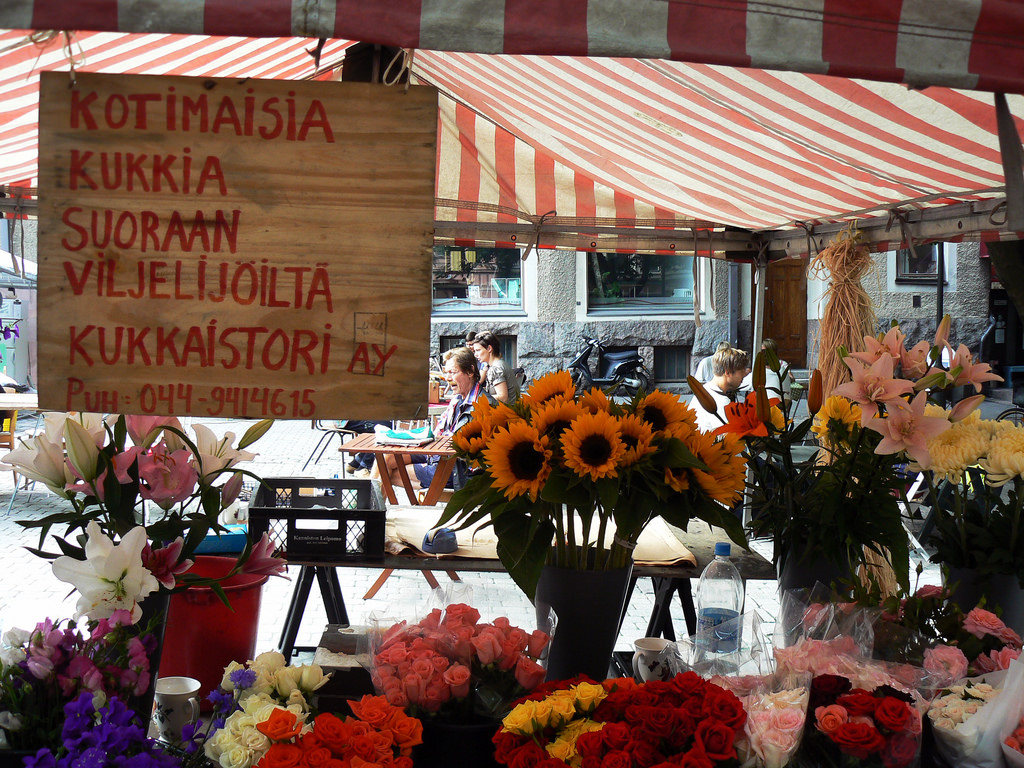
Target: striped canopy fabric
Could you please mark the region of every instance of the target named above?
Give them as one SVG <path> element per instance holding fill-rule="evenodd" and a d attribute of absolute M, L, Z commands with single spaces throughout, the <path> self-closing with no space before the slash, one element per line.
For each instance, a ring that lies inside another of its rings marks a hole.
<path fill-rule="evenodd" d="M 934 85 L 1024 94 L 1024 7 L 1016 0 L 505 0 L 418 0 L 414 2 L 367 2 L 363 0 L 201 0 L 5 0 L 0 6 L 0 28 L 62 29 L 279 37 L 300 36 L 349 39 L 416 49 L 488 53 L 647 58 L 811 73 L 903 83 L 918 87 Z"/>
<path fill-rule="evenodd" d="M 440 89 L 436 223 L 436 241 L 599 250 L 699 253 L 756 251 L 748 232 L 769 231 L 783 234 L 865 216 L 891 219 L 878 247 L 889 248 L 903 240 L 903 230 L 888 211 L 896 205 L 904 212 L 951 209 L 991 202 L 1005 195 L 991 93 L 932 87 L 920 92 L 900 85 L 811 74 L 635 58 L 505 55 L 417 50 L 412 58 L 413 81 Z M 332 39 L 323 46 L 318 70 L 311 53 L 317 41 L 298 38 L 225 38 L 190 35 L 88 33 L 29 40 L 26 30 L 0 32 L 0 184 L 31 184 L 35 177 L 38 70 L 69 68 L 69 50 L 77 69 L 104 72 L 274 78 L 329 77 L 351 43 Z M 1010 236 L 995 215 L 957 228 L 945 238 Z M 1013 114 L 1024 117 L 1024 97 L 1010 97 Z M 790 251 L 808 250 L 801 235 Z"/>

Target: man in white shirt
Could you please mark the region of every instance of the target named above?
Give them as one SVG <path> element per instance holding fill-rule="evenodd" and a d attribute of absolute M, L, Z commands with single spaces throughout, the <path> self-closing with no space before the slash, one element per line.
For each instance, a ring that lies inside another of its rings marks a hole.
<path fill-rule="evenodd" d="M 717 413 L 706 412 L 695 396 L 689 401 L 689 407 L 695 411 L 697 418 L 697 426 L 700 431 L 705 432 L 713 431 L 724 424 L 726 419 L 725 407 L 735 399 L 735 394 L 743 379 L 749 370 L 749 356 L 745 351 L 729 348 L 715 353 L 712 364 L 713 370 L 713 378 L 704 388 L 717 404 Z"/>
<path fill-rule="evenodd" d="M 713 369 L 712 369 L 714 353 L 700 360 L 695 369 L 693 374 L 696 379 L 702 383 L 707 384 L 713 377 Z M 724 340 L 718 343 L 715 353 L 731 348 L 731 344 Z"/>

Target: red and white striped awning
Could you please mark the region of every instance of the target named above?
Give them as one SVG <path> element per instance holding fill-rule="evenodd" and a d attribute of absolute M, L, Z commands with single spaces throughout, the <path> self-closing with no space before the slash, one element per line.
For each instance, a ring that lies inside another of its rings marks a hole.
<path fill-rule="evenodd" d="M 417 51 L 413 60 L 414 79 L 440 89 L 436 230 L 438 242 L 515 244 L 580 249 L 708 253 L 706 231 L 726 226 L 755 231 L 816 227 L 863 216 L 885 217 L 894 205 L 906 212 L 970 208 L 1003 197 L 1003 179 L 991 94 L 942 88 L 915 91 L 898 85 L 803 74 L 654 60 L 491 55 Z M 323 47 L 320 70 L 314 70 L 310 40 L 95 33 L 77 33 L 72 51 L 83 54 L 78 69 L 104 72 L 276 78 L 326 77 L 351 43 L 331 40 Z M 24 44 L 27 32 L 0 32 L 0 184 L 26 183 L 35 177 L 38 70 L 68 68 L 60 38 L 45 46 Z M 997 216 L 973 217 L 969 226 L 954 227 L 941 238 L 1006 236 Z M 886 248 L 902 239 L 900 226 L 891 222 Z M 738 232 L 733 250 L 755 247 L 749 237 Z M 1024 116 L 1024 98 L 1010 98 L 1015 115 Z M 803 230 L 797 229 L 795 249 L 803 247 Z"/>
<path fill-rule="evenodd" d="M 341 38 L 425 50 L 662 59 L 764 69 L 795 71 L 909 84 L 919 88 L 933 85 L 1024 94 L 1024 5 L 1017 0 L 837 0 L 811 2 L 795 0 L 508 0 L 494 4 L 470 0 L 373 3 L 363 0 L 213 0 L 4 0 L 0 12 L 0 27 L 283 37 Z"/>

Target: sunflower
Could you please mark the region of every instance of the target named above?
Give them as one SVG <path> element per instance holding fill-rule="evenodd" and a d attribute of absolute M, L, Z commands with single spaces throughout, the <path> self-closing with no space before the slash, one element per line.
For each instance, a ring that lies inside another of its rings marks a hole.
<path fill-rule="evenodd" d="M 540 434 L 544 434 L 554 439 L 560 438 L 562 434 L 570 425 L 575 418 L 585 412 L 574 400 L 566 400 L 560 397 L 556 397 L 537 407 L 533 414 L 532 423 Z"/>
<path fill-rule="evenodd" d="M 489 424 L 475 418 L 459 429 L 453 436 L 452 441 L 455 447 L 472 466 L 479 466 L 481 452 L 486 445 L 490 433 Z"/>
<path fill-rule="evenodd" d="M 595 414 L 584 413 L 576 418 L 562 436 L 562 441 L 565 465 L 581 477 L 589 477 L 595 481 L 604 477 L 615 477 L 616 468 L 626 449 L 621 437 L 619 425 L 616 419 L 608 413 L 600 412 Z"/>
<path fill-rule="evenodd" d="M 696 415 L 673 394 L 657 390 L 642 397 L 636 409 L 636 414 L 649 423 L 655 433 L 669 431 L 677 424 L 684 423 L 696 428 Z"/>
<path fill-rule="evenodd" d="M 519 415 L 506 404 L 500 403 L 496 406 L 492 405 L 487 397 L 481 397 L 476 400 L 473 411 L 473 420 L 482 423 L 482 431 L 485 437 L 489 437 L 490 433 L 499 428 L 507 426 L 509 422 L 520 419 Z"/>
<path fill-rule="evenodd" d="M 488 471 L 492 478 L 492 486 L 503 492 L 508 500 L 527 494 L 535 501 L 551 470 L 550 461 L 552 453 L 548 448 L 549 439 L 539 434 L 535 427 L 524 421 L 515 421 L 494 433 L 488 447 L 482 451 L 489 466 Z"/>
<path fill-rule="evenodd" d="M 535 380 L 522 398 L 528 405 L 532 411 L 556 397 L 571 401 L 575 396 L 575 387 L 573 383 L 571 374 L 567 371 L 559 371 L 546 374 Z"/>
<path fill-rule="evenodd" d="M 853 403 L 846 398 L 841 396 L 832 395 L 826 399 L 820 410 L 815 415 L 812 430 L 823 444 L 831 446 L 847 445 L 851 443 L 855 431 L 860 425 L 862 412 L 860 406 Z"/>
<path fill-rule="evenodd" d="M 681 467 L 677 468 L 666 466 L 664 472 L 664 481 L 674 492 L 683 492 L 689 489 L 691 476 L 689 468 Z"/>
<path fill-rule="evenodd" d="M 592 413 L 601 411 L 608 412 L 609 408 L 610 402 L 606 393 L 598 387 L 593 387 L 580 398 L 579 404 L 581 408 Z"/>
<path fill-rule="evenodd" d="M 620 465 L 626 467 L 631 466 L 648 455 L 656 452 L 657 448 L 652 445 L 653 432 L 650 424 L 634 414 L 624 415 L 619 420 L 621 438 L 626 448 Z"/>
<path fill-rule="evenodd" d="M 696 432 L 689 446 L 690 450 L 708 467 L 707 471 L 694 468 L 691 471 L 696 482 L 710 498 L 728 507 L 733 506 L 738 500 L 745 483 L 746 459 L 742 454 L 744 446 L 742 439 L 734 434 L 724 434 L 718 441 L 711 434 Z"/>

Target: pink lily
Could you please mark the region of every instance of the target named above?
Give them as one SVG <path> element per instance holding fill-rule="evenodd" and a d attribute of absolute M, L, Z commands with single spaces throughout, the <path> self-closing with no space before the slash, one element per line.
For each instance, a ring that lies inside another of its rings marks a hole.
<path fill-rule="evenodd" d="M 112 459 L 113 466 L 118 482 L 123 485 L 132 482 L 132 478 L 128 474 L 130 467 L 134 464 L 142 450 L 142 449 L 136 446 L 131 446 L 121 453 L 115 455 Z"/>
<path fill-rule="evenodd" d="M 868 365 L 872 364 L 886 353 L 896 361 L 900 361 L 902 355 L 905 351 L 904 346 L 905 334 L 895 325 L 880 340 L 871 336 L 864 336 L 866 351 L 850 353 L 850 356 L 863 362 Z"/>
<path fill-rule="evenodd" d="M 951 427 L 951 423 L 945 418 L 924 416 L 927 399 L 927 392 L 919 392 L 910 403 L 900 400 L 890 403 L 887 407 L 887 418 L 873 418 L 865 425 L 882 435 L 882 439 L 875 449 L 875 454 L 893 454 L 902 450 L 923 468 L 928 468 L 930 461 L 930 455 L 927 448 L 927 442 Z"/>
<path fill-rule="evenodd" d="M 169 416 L 127 415 L 126 422 L 128 433 L 135 445 L 147 450 L 155 440 L 162 428 L 166 426 L 172 426 L 181 429 L 181 424 L 177 417 Z"/>
<path fill-rule="evenodd" d="M 909 378 L 919 378 L 927 373 L 930 366 L 929 357 L 931 346 L 927 341 L 921 341 L 909 350 L 903 350 L 900 358 L 902 373 L 903 376 Z"/>
<path fill-rule="evenodd" d="M 160 584 L 167 589 L 173 589 L 176 583 L 175 575 L 188 571 L 194 563 L 192 559 L 179 560 L 184 541 L 182 537 L 177 537 L 174 541 L 163 547 L 154 550 L 148 541 L 142 551 L 142 561 L 145 568 L 150 571 Z"/>
<path fill-rule="evenodd" d="M 966 345 L 960 344 L 949 367 L 951 374 L 955 369 L 960 368 L 960 372 L 955 377 L 952 383 L 956 386 L 971 384 L 975 387 L 976 392 L 980 392 L 984 381 L 997 381 L 1002 382 L 1003 378 L 991 372 L 991 366 L 986 363 L 974 363 L 970 352 Z"/>
<path fill-rule="evenodd" d="M 860 405 L 862 412 L 862 424 L 866 426 L 869 419 L 877 415 L 879 405 L 900 400 L 901 395 L 913 393 L 913 384 L 906 379 L 893 379 L 893 358 L 889 355 L 882 355 L 870 367 L 859 361 L 848 356 L 843 360 L 851 370 L 853 381 L 836 387 L 832 394 L 844 396 Z"/>
<path fill-rule="evenodd" d="M 165 443 L 161 442 L 149 453 L 139 457 L 140 493 L 144 499 L 151 500 L 165 510 L 186 499 L 194 492 L 199 475 L 190 462 L 192 454 L 186 448 L 169 453 Z"/>
<path fill-rule="evenodd" d="M 260 541 L 253 546 L 250 556 L 242 566 L 241 572 L 254 574 L 283 575 L 287 565 L 285 560 L 274 555 L 276 547 L 265 532 Z"/>
<path fill-rule="evenodd" d="M 965 398 L 954 405 L 951 409 L 949 415 L 949 419 L 952 424 L 961 421 L 977 409 L 986 398 L 984 395 L 976 394 L 976 395 Z"/>

